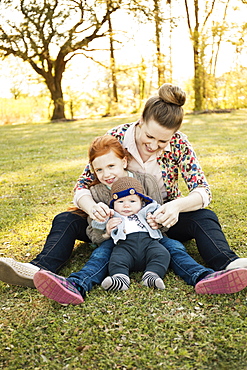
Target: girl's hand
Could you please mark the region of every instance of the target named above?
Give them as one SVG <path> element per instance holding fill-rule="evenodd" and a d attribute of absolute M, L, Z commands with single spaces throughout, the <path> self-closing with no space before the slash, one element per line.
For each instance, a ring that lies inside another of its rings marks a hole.
<path fill-rule="evenodd" d="M 176 224 L 178 220 L 180 210 L 179 209 L 176 202 L 171 201 L 163 205 L 156 210 L 153 215 L 154 220 L 158 223 L 161 224 L 166 227 L 169 228 Z"/>
<path fill-rule="evenodd" d="M 105 220 L 113 215 L 114 211 L 109 208 L 105 203 L 101 202 L 94 204 L 91 210 L 89 215 L 92 219 L 100 222 L 104 222 Z"/>
<path fill-rule="evenodd" d="M 146 218 L 149 225 L 152 229 L 157 229 L 161 226 L 155 221 L 153 214 L 149 213 L 148 213 Z"/>
<path fill-rule="evenodd" d="M 122 222 L 121 218 L 117 217 L 112 217 L 114 218 L 110 218 L 108 222 L 107 221 L 106 230 L 107 234 L 110 235 L 113 229 L 115 229 L 117 226 L 118 225 Z"/>

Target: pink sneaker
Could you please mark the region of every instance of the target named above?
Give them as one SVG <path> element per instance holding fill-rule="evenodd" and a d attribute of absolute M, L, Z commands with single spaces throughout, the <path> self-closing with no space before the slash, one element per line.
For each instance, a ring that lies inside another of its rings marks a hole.
<path fill-rule="evenodd" d="M 210 274 L 200 281 L 195 285 L 195 289 L 196 293 L 201 294 L 228 294 L 238 292 L 242 290 L 247 287 L 247 268 L 240 268 L 236 269 L 217 271 L 211 274 Z"/>
<path fill-rule="evenodd" d="M 40 293 L 49 298 L 61 304 L 73 304 L 75 305 L 83 303 L 84 301 L 83 297 L 73 284 L 69 282 L 66 278 L 55 274 L 49 271 L 41 270 L 36 272 L 33 279 L 34 284 Z"/>

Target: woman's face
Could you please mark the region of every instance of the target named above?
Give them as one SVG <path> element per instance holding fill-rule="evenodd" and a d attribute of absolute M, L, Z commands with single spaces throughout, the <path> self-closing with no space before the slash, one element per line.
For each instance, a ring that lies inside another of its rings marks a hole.
<path fill-rule="evenodd" d="M 168 129 L 162 126 L 153 120 L 149 120 L 147 123 L 141 120 L 139 125 L 136 128 L 136 142 L 137 148 L 141 157 L 145 161 L 152 155 L 158 151 L 165 148 L 169 142 L 174 133 L 174 129 Z"/>
<path fill-rule="evenodd" d="M 96 158 L 92 161 L 92 165 L 95 173 L 99 181 L 105 185 L 107 185 L 111 187 L 113 183 L 121 177 L 127 176 L 126 168 L 127 166 L 127 160 L 125 156 L 123 159 L 119 158 L 112 150 L 110 152 L 104 155 L 100 156 Z"/>

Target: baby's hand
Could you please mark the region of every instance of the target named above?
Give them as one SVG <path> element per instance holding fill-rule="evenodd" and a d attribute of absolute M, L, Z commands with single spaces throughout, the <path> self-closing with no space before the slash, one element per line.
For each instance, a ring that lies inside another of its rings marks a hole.
<path fill-rule="evenodd" d="M 114 228 L 115 229 L 117 226 L 118 225 L 122 222 L 121 218 L 115 217 L 112 218 L 111 217 L 107 223 L 106 227 L 106 231 L 109 236 Z"/>
<path fill-rule="evenodd" d="M 152 229 L 158 229 L 160 226 L 155 220 L 153 215 L 150 213 L 148 213 L 147 216 L 147 221 L 149 225 Z"/>

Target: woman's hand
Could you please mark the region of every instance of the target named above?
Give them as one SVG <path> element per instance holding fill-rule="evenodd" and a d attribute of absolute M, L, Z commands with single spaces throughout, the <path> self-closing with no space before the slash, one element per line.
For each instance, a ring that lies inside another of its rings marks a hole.
<path fill-rule="evenodd" d="M 113 215 L 114 211 L 109 208 L 105 203 L 101 202 L 97 203 L 95 203 L 91 209 L 90 213 L 89 214 L 90 218 L 92 218 L 92 219 L 100 222 L 104 222 L 105 220 Z"/>
<path fill-rule="evenodd" d="M 169 228 L 176 224 L 179 216 L 180 210 L 176 201 L 172 201 L 163 205 L 156 210 L 152 216 L 155 222 Z"/>
<path fill-rule="evenodd" d="M 154 220 L 159 223 L 168 228 L 172 227 L 174 225 L 178 222 L 179 214 L 181 212 L 188 212 L 197 210 L 203 207 L 203 200 L 201 194 L 195 190 L 188 195 L 184 197 L 178 198 L 164 204 L 155 211 L 153 215 Z"/>
<path fill-rule="evenodd" d="M 117 217 L 112 217 L 114 218 L 110 218 L 108 222 L 107 221 L 106 230 L 107 234 L 110 235 L 113 229 L 115 229 L 117 226 L 118 225 L 122 222 L 121 218 Z"/>

